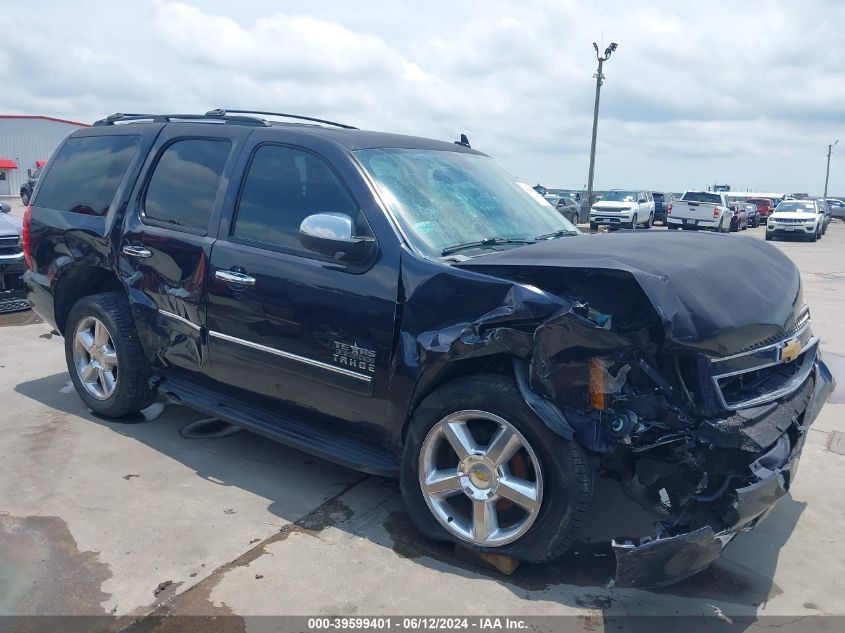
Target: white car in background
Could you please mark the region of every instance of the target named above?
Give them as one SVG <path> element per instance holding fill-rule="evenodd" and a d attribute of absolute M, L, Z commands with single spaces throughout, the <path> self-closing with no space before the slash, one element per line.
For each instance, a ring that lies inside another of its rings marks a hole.
<path fill-rule="evenodd" d="M 590 210 L 590 228 L 595 229 L 602 225 L 636 229 L 642 224 L 645 228 L 650 228 L 654 222 L 655 204 L 651 191 L 621 190 L 611 190 L 606 193 L 600 201 L 593 204 Z"/>
<path fill-rule="evenodd" d="M 814 242 L 822 237 L 824 226 L 825 214 L 815 200 L 785 200 L 778 205 L 768 219 L 765 239 L 770 240 L 781 237 L 799 238 Z"/>
<path fill-rule="evenodd" d="M 716 192 L 696 190 L 687 190 L 680 199 L 673 200 L 671 208 L 667 210 L 668 229 L 698 230 L 705 229 L 720 232 L 729 232 L 734 219 L 734 211 L 732 207 L 732 203 L 725 192 Z"/>

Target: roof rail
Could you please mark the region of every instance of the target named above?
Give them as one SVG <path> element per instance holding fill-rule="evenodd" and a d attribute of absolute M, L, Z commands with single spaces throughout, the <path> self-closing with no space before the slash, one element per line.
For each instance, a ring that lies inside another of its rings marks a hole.
<path fill-rule="evenodd" d="M 213 111 L 205 114 L 152 114 L 130 113 L 115 113 L 103 119 L 94 122 L 93 126 L 102 126 L 113 125 L 118 122 L 150 121 L 156 123 L 166 123 L 174 121 L 217 121 L 228 124 L 255 126 L 269 126 L 267 122 L 260 118 L 247 116 L 229 116 L 225 112 Z"/>
<path fill-rule="evenodd" d="M 221 109 L 216 109 L 205 114 L 210 117 L 217 116 L 224 117 L 230 114 L 242 115 L 255 114 L 269 116 L 275 116 L 320 123 L 345 129 L 359 129 L 353 126 L 328 120 L 305 116 L 285 113 L 251 110 Z"/>

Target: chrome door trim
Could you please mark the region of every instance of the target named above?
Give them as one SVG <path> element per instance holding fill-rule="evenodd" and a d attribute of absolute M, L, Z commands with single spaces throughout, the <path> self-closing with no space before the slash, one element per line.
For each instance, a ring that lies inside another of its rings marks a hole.
<path fill-rule="evenodd" d="M 368 384 L 372 382 L 372 377 L 367 375 L 356 372 L 343 368 L 334 366 L 326 363 L 260 344 L 228 335 L 220 332 L 209 330 L 209 336 L 248 347 L 284 358 L 290 360 L 298 362 L 352 378 Z"/>
<path fill-rule="evenodd" d="M 195 324 L 189 320 L 176 314 L 160 309 L 157 312 L 161 315 L 166 317 L 180 322 L 184 324 L 189 326 L 197 331 L 201 331 L 201 327 Z"/>

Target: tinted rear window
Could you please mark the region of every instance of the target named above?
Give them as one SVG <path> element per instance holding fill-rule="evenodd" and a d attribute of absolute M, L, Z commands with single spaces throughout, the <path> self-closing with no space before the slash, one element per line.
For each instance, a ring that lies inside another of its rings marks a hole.
<path fill-rule="evenodd" d="M 157 163 L 147 189 L 144 208 L 146 218 L 178 227 L 207 231 L 224 167 L 230 151 L 230 141 L 223 139 L 187 139 L 174 142 L 165 149 Z"/>
<path fill-rule="evenodd" d="M 657 201 L 663 201 L 664 199 L 664 194 L 660 193 L 654 193 L 653 196 L 654 200 Z"/>
<path fill-rule="evenodd" d="M 701 202 L 718 204 L 721 202 L 721 198 L 718 193 L 702 192 L 686 192 L 681 200 L 688 201 Z"/>
<path fill-rule="evenodd" d="M 35 204 L 41 207 L 98 216 L 106 214 L 128 166 L 136 154 L 140 143 L 140 137 L 136 135 L 109 135 L 105 136 L 70 138 L 55 158 L 41 186 Z"/>

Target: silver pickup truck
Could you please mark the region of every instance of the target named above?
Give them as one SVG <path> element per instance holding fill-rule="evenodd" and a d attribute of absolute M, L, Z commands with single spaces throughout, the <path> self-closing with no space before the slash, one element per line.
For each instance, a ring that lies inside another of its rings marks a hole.
<path fill-rule="evenodd" d="M 673 201 L 671 205 L 667 210 L 667 221 L 669 230 L 681 228 L 687 230 L 710 229 L 721 232 L 729 232 L 733 215 L 730 202 L 724 192 L 716 192 L 691 190 L 685 192 L 681 198 Z"/>

